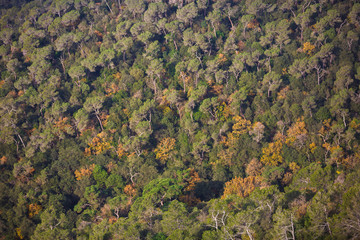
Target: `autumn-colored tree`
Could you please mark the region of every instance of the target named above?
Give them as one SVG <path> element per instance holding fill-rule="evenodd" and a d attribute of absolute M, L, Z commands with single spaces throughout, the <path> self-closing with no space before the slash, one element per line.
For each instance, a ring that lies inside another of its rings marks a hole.
<path fill-rule="evenodd" d="M 261 187 L 262 185 L 262 178 L 258 176 L 257 177 L 253 176 L 250 176 L 245 178 L 237 177 L 225 183 L 225 187 L 222 199 L 224 199 L 228 196 L 233 194 L 243 198 L 247 197 L 250 193 L 254 191 L 256 187 Z"/>
<path fill-rule="evenodd" d="M 290 88 L 291 87 L 287 86 L 283 88 L 277 93 L 278 97 L 277 95 L 277 100 L 281 100 L 286 99 L 286 97 L 290 89 Z M 284 72 L 284 69 L 283 70 Z"/>
<path fill-rule="evenodd" d="M 95 168 L 95 164 L 92 164 L 92 165 L 85 167 L 84 167 L 79 170 L 75 170 L 74 174 L 75 174 L 76 179 L 79 181 L 85 177 L 87 177 L 91 176 L 94 169 Z"/>
<path fill-rule="evenodd" d="M 156 149 L 154 151 L 156 154 L 156 159 L 158 159 L 163 163 L 165 163 L 168 159 L 175 146 L 175 139 L 173 138 L 165 138 L 161 140 Z"/>
<path fill-rule="evenodd" d="M 217 61 L 220 65 L 221 64 L 227 61 L 227 59 L 225 55 L 221 53 L 217 56 Z"/>
<path fill-rule="evenodd" d="M 111 83 L 106 85 L 105 88 L 106 96 L 110 96 L 118 92 L 120 90 L 119 86 L 115 83 L 113 82 Z"/>
<path fill-rule="evenodd" d="M 93 155 L 97 155 L 103 152 L 112 148 L 111 144 L 110 146 L 110 140 L 112 140 L 108 138 L 105 132 L 100 132 L 102 133 L 97 134 L 97 136 L 93 138 L 91 142 L 88 145 L 89 147 L 85 149 L 85 155 L 88 156 Z"/>
<path fill-rule="evenodd" d="M 316 144 L 313 142 L 309 145 L 309 149 L 311 153 L 314 153 L 317 148 Z"/>
<path fill-rule="evenodd" d="M 248 23 L 247 26 L 248 29 L 254 29 L 258 27 L 259 26 L 259 22 L 255 19 L 254 19 Z"/>
<path fill-rule="evenodd" d="M 68 117 L 61 117 L 57 120 L 56 120 L 53 126 L 56 131 L 56 132 L 59 137 L 64 133 L 70 134 L 73 133 L 73 128 L 70 123 L 70 119 L 69 121 Z"/>
<path fill-rule="evenodd" d="M 197 198 L 195 196 L 195 188 L 196 184 L 200 182 L 200 178 L 198 173 L 193 169 L 189 169 L 188 177 L 184 179 L 186 182 L 186 184 L 184 190 L 184 194 L 179 196 L 179 200 L 185 203 L 190 206 L 194 206 L 201 201 Z"/>
<path fill-rule="evenodd" d="M 17 228 L 15 229 L 16 233 L 16 236 L 20 239 L 24 239 L 24 236 L 22 234 L 21 228 Z"/>
<path fill-rule="evenodd" d="M 251 160 L 247 166 L 245 172 L 250 176 L 259 176 L 261 175 L 263 171 L 263 167 L 262 163 L 255 158 Z"/>
<path fill-rule="evenodd" d="M 0 165 L 2 165 L 6 164 L 7 161 L 7 157 L 6 156 L 2 156 L 4 157 L 0 158 Z"/>
<path fill-rule="evenodd" d="M 31 218 L 37 215 L 42 209 L 41 205 L 39 205 L 35 203 L 32 203 L 28 205 L 28 216 Z"/>
<path fill-rule="evenodd" d="M 309 55 L 311 55 L 313 51 L 315 48 L 316 47 L 309 42 L 305 42 L 303 45 L 303 51 Z"/>
<path fill-rule="evenodd" d="M 239 135 L 243 134 L 248 132 L 251 126 L 251 122 L 240 116 L 234 116 L 233 119 L 235 122 L 235 123 L 232 128 L 233 129 L 232 133 L 238 136 Z"/>
<path fill-rule="evenodd" d="M 293 145 L 301 148 L 304 144 L 306 140 L 308 131 L 306 130 L 305 125 L 304 119 L 303 117 L 298 119 L 297 120 L 288 130 L 287 133 L 287 137 L 285 143 L 289 145 Z"/>
<path fill-rule="evenodd" d="M 135 188 L 133 184 L 129 184 L 125 186 L 124 189 L 124 193 L 129 197 L 128 204 L 130 205 L 132 203 L 132 199 L 137 195 L 137 190 Z"/>
<path fill-rule="evenodd" d="M 123 156 L 127 156 L 127 153 L 125 147 L 124 148 L 123 144 L 119 144 L 117 149 L 116 152 L 120 160 Z"/>
<path fill-rule="evenodd" d="M 275 166 L 282 163 L 283 162 L 283 158 L 281 155 L 282 148 L 283 144 L 279 139 L 278 141 L 270 143 L 268 146 L 263 148 L 262 152 L 263 154 L 261 158 L 261 162 L 266 165 Z"/>

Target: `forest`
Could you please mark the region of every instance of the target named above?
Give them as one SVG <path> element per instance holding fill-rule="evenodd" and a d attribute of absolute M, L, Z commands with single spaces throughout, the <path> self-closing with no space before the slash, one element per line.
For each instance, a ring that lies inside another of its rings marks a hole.
<path fill-rule="evenodd" d="M 360 23 L 360 1 L 352 0 L 1 0 L 0 8 L 0 240 L 16 239 L 167 240 L 231 240 L 360 239 L 360 56 L 359 45 Z"/>

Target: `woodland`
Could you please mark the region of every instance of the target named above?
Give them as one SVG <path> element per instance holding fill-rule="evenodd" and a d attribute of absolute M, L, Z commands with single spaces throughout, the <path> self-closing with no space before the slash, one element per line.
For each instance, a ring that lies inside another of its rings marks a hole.
<path fill-rule="evenodd" d="M 356 0 L 16 0 L 1 0 L 0 8 L 0 240 L 17 239 L 165 240 L 194 239 L 212 240 L 323 239 L 360 239 L 360 64 L 359 59 L 360 1 Z"/>

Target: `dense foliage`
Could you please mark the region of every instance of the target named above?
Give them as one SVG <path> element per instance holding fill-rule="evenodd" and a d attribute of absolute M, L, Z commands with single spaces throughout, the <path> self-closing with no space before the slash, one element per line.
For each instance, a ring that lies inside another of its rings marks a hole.
<path fill-rule="evenodd" d="M 0 170 L 0 239 L 320 239 L 360 239 L 360 233 L 360 88 L 359 40 L 360 26 L 360 2 L 353 0 L 179 0 L 159 1 L 137 0 L 45 0 L 23 1 L 1 1 L 0 38 Z"/>

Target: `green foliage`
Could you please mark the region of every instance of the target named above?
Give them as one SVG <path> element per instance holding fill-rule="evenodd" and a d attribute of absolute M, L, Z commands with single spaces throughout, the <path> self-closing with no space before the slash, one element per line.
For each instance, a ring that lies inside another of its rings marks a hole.
<path fill-rule="evenodd" d="M 114 0 L 92 1 L 76 0 L 18 1 L 2 1 L 0 25 L 0 186 L 0 235 L 6 239 L 265 239 L 359 239 L 359 231 L 351 224 L 359 221 L 358 207 L 360 147 L 359 60 L 360 4 L 355 1 L 265 1 L 257 0 L 235 1 L 174 1 Z M 232 196 L 220 201 L 225 181 L 249 178 L 258 177 L 257 186 L 242 198 Z"/>

